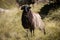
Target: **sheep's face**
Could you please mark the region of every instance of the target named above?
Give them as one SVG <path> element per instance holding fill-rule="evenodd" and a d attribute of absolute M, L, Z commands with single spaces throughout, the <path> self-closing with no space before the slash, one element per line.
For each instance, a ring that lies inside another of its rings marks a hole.
<path fill-rule="evenodd" d="M 29 6 L 22 6 L 21 9 L 22 10 L 27 13 L 27 11 L 28 13 L 31 7 Z"/>

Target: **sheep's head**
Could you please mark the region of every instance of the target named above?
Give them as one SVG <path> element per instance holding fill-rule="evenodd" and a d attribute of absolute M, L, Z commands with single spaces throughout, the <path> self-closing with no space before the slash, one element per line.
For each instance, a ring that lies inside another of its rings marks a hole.
<path fill-rule="evenodd" d="M 21 9 L 22 10 L 26 12 L 28 12 L 29 11 L 31 7 L 29 6 L 22 6 Z"/>

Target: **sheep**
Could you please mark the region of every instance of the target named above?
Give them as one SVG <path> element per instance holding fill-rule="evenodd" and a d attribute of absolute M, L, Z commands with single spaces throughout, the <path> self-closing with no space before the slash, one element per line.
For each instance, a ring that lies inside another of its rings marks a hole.
<path fill-rule="evenodd" d="M 21 21 L 22 21 L 22 26 L 25 27 L 23 28 L 27 30 L 27 33 L 29 29 L 31 33 L 31 35 L 34 35 L 34 30 L 37 28 L 41 30 L 43 32 L 45 33 L 43 34 L 46 34 L 45 29 L 45 25 L 41 18 L 41 16 L 37 13 L 33 13 L 30 9 L 32 8 L 29 6 L 25 6 L 27 5 L 23 6 L 22 5 L 21 10 L 23 10 Z"/>

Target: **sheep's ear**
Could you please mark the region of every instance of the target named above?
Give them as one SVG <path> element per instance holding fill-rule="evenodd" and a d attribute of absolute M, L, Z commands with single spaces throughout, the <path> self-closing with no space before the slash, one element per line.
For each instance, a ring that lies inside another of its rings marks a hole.
<path fill-rule="evenodd" d="M 22 6 L 21 9 L 22 10 L 25 8 Z"/>
<path fill-rule="evenodd" d="M 31 7 L 28 8 L 31 9 Z"/>

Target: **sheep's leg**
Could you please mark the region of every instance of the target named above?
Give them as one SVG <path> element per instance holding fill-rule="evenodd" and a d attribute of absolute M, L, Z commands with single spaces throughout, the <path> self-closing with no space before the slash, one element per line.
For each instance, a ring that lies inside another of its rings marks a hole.
<path fill-rule="evenodd" d="M 27 31 L 27 35 L 26 33 L 27 37 L 27 40 L 29 40 L 28 32 L 28 28 L 26 31 Z"/>
<path fill-rule="evenodd" d="M 41 30 L 45 33 L 43 34 L 46 34 L 45 29 Z"/>
<path fill-rule="evenodd" d="M 31 35 L 32 38 L 32 29 L 30 29 Z"/>
<path fill-rule="evenodd" d="M 34 28 L 33 31 L 33 36 L 35 36 L 34 33 Z"/>
<path fill-rule="evenodd" d="M 39 28 L 45 35 L 46 33 L 46 32 L 44 28 L 43 29 Z"/>
<path fill-rule="evenodd" d="M 34 29 L 31 28 L 30 31 L 31 33 L 31 37 L 34 36 Z"/>

